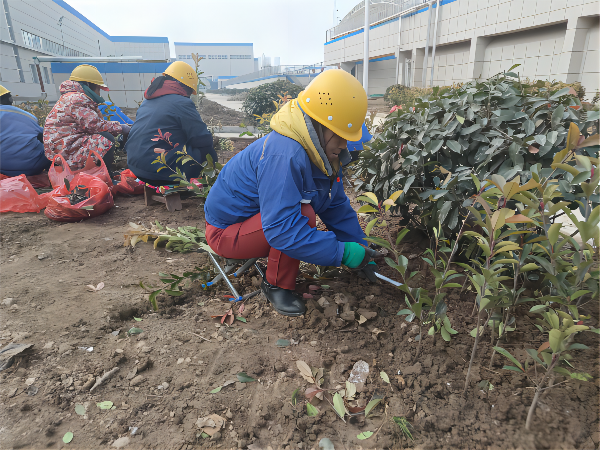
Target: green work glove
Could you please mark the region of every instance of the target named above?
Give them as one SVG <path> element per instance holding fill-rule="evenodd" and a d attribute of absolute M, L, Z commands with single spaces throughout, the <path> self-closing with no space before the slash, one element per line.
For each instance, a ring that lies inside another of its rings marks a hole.
<path fill-rule="evenodd" d="M 344 253 L 342 259 L 342 264 L 353 269 L 364 267 L 373 258 L 380 255 L 378 252 L 369 248 L 366 248 L 359 244 L 354 242 L 346 242 L 344 245 Z"/>

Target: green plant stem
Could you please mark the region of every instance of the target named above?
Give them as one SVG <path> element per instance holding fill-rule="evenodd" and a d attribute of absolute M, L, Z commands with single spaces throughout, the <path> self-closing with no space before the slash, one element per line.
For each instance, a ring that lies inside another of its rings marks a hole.
<path fill-rule="evenodd" d="M 419 341 L 417 349 L 415 356 L 413 360 L 413 364 L 416 363 L 420 353 L 421 344 L 423 340 L 422 331 L 422 318 L 423 314 L 421 310 L 419 321 Z"/>
<path fill-rule="evenodd" d="M 462 395 L 465 396 L 467 390 L 471 372 L 472 366 L 476 352 L 479 338 L 480 316 L 480 309 L 478 309 L 477 320 L 476 332 L 475 341 L 472 351 L 465 383 L 464 389 Z"/>
<path fill-rule="evenodd" d="M 529 431 L 535 410 L 541 393 L 545 384 L 549 378 L 555 366 L 559 360 L 559 354 L 553 354 L 552 362 L 547 371 L 544 377 L 538 386 L 537 386 L 535 395 L 529 410 L 527 416 L 525 428 Z"/>

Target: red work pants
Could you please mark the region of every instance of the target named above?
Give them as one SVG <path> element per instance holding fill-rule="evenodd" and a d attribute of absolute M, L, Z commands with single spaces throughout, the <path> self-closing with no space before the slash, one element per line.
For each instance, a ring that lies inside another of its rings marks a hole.
<path fill-rule="evenodd" d="M 209 245 L 218 255 L 231 259 L 246 259 L 262 257 L 268 257 L 268 261 L 266 277 L 268 282 L 272 285 L 291 290 L 295 290 L 296 278 L 298 273 L 300 261 L 290 257 L 269 245 L 262 229 L 261 216 L 260 213 L 242 222 L 231 225 L 225 229 L 217 228 L 206 222 L 206 238 Z M 312 207 L 306 203 L 301 205 L 301 214 L 308 218 L 310 227 L 316 227 L 316 216 Z"/>

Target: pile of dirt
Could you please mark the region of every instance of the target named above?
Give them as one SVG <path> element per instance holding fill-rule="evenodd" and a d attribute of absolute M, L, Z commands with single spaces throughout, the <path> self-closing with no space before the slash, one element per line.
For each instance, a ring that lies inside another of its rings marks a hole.
<path fill-rule="evenodd" d="M 425 336 L 419 357 L 415 359 L 418 326 L 395 314 L 404 305 L 404 296 L 390 284 L 371 285 L 347 271 L 335 279 L 302 281 L 297 291 L 311 294 L 306 317 L 289 318 L 276 314 L 262 295 L 250 299 L 231 327 L 210 317 L 225 314 L 232 305 L 224 296 L 229 293 L 221 282 L 205 291 L 196 281 L 181 297 L 158 296 L 160 312 L 152 312 L 147 295 L 138 283 L 160 287 L 159 272 L 178 274 L 208 265 L 206 255 L 168 253 L 142 241 L 133 248 L 124 248 L 122 240 L 130 222 L 149 224 L 156 220 L 169 227 L 186 225 L 205 226 L 200 200 L 183 200 L 183 210 L 171 215 L 163 205 L 145 207 L 140 196 L 131 198 L 117 197 L 115 208 L 101 216 L 76 224 L 55 223 L 38 214 L 3 214 L 0 240 L 2 281 L 0 343 L 26 343 L 34 346 L 15 357 L 12 366 L 0 372 L 1 421 L 0 448 L 62 448 L 64 434 L 73 432 L 72 448 L 191 449 L 195 448 L 316 449 L 322 438 L 329 438 L 336 448 L 499 449 L 592 449 L 598 445 L 598 335 L 582 332 L 576 339 L 591 349 L 573 351 L 576 368 L 592 374 L 594 382 L 571 381 L 546 391 L 536 411 L 532 432 L 524 431 L 524 421 L 535 390 L 523 374 L 502 370 L 503 358 L 497 355 L 491 369 L 489 334 L 481 341 L 466 398 L 461 394 L 473 340 L 468 333 L 475 327 L 472 295 L 453 288 L 447 297 L 448 315 L 458 333 L 450 342 Z M 369 365 L 369 377 L 356 395 L 364 401 L 377 394 L 385 398 L 367 418 L 360 414 L 341 421 L 326 400 L 314 401 L 321 414 L 308 418 L 303 394 L 308 385 L 295 365 L 298 360 L 325 371 L 323 387 L 331 390 L 344 385 L 354 364 L 361 359 Z M 504 346 L 523 360 L 526 348 L 536 348 L 542 343 L 525 309 L 519 312 L 516 328 Z M 433 278 L 419 263 L 423 243 L 407 243 L 402 250 L 417 273 L 414 284 L 433 289 Z M 255 270 L 235 280 L 239 293 L 255 291 L 260 280 Z M 412 425 L 414 442 L 405 439 L 392 417 L 405 417 Z M 225 424 L 206 439 L 198 426 Z M 598 326 L 598 311 L 591 305 L 582 312 L 593 316 L 591 325 Z M 379 260 L 381 273 L 395 279 L 394 271 Z M 93 383 L 116 367 L 109 378 L 90 392 Z M 353 316 L 358 309 L 370 319 L 361 324 Z M 484 379 L 495 388 L 485 392 L 477 385 Z M 257 381 L 243 382 L 236 376 L 242 371 Z M 374 433 L 369 439 L 359 441 L 357 435 L 368 430 Z M 114 409 L 101 409 L 100 402 L 112 402 Z M 298 404 L 292 403 L 292 393 L 299 388 Z M 102 281 L 104 288 L 92 292 L 86 285 L 98 286 Z M 379 372 L 386 372 L 391 383 L 385 383 Z M 312 291 L 308 285 L 327 285 Z"/>
<path fill-rule="evenodd" d="M 228 108 L 205 98 L 202 101 L 199 109 L 200 115 L 204 121 L 209 126 L 238 126 L 245 121 L 245 114 L 230 108 Z"/>
<path fill-rule="evenodd" d="M 226 107 L 205 98 L 203 99 L 199 110 L 202 120 L 209 126 L 238 126 L 246 120 L 246 117 L 244 113 Z M 134 108 L 120 108 L 130 119 L 135 120 L 138 107 Z"/>

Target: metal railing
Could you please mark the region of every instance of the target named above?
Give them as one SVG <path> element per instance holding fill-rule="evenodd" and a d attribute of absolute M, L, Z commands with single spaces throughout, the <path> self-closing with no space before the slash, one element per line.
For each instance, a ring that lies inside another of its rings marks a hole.
<path fill-rule="evenodd" d="M 369 21 L 371 25 L 384 21 L 389 18 L 399 15 L 404 11 L 418 6 L 427 4 L 429 0 L 371 0 L 369 11 Z M 363 28 L 365 19 L 364 10 L 364 1 L 361 1 L 346 15 L 338 25 L 326 31 L 326 42 L 349 33 Z"/>
<path fill-rule="evenodd" d="M 319 74 L 322 70 L 326 70 L 335 66 L 325 66 L 323 62 L 318 62 L 318 63 L 306 65 L 291 65 L 267 66 L 260 70 L 233 78 L 221 81 L 221 87 L 225 87 L 229 85 L 240 83 L 267 77 L 280 75 L 280 76 L 305 74 L 312 73 Z"/>

